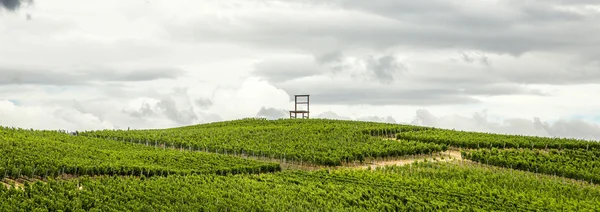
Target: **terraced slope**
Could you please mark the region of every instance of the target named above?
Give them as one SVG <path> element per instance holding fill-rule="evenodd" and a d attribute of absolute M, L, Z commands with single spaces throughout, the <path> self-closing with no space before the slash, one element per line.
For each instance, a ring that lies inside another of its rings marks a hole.
<path fill-rule="evenodd" d="M 600 150 L 550 150 L 550 151 L 531 149 L 510 149 L 506 150 L 492 149 L 482 149 L 473 151 L 467 151 L 463 153 L 465 158 L 487 164 L 503 167 L 507 167 L 534 172 L 561 176 L 574 179 L 592 182 L 593 183 L 600 183 Z"/>
<path fill-rule="evenodd" d="M 596 149 L 600 149 L 600 142 L 576 139 L 560 138 L 554 138 L 531 136 L 497 134 L 491 133 L 473 132 L 438 129 L 422 130 L 399 133 L 395 136 L 399 139 L 413 140 L 451 146 L 456 147 L 473 149 L 486 148 L 522 148 L 545 149 L 583 149 L 587 150 Z"/>
<path fill-rule="evenodd" d="M 598 186 L 569 182 L 553 177 L 536 175 L 532 173 L 502 169 L 484 166 L 441 163 L 421 163 L 412 166 L 388 167 L 376 170 L 345 170 L 308 172 L 300 171 L 286 171 L 272 174 L 220 176 L 216 175 L 197 175 L 158 177 L 142 179 L 127 177 L 103 177 L 41 183 L 26 186 L 25 191 L 9 190 L 0 187 L 0 210 L 5 211 L 63 210 L 67 211 L 80 209 L 92 211 L 433 211 L 463 210 L 470 211 L 599 211 L 600 190 Z"/>
<path fill-rule="evenodd" d="M 263 119 L 243 119 L 240 120 L 207 124 L 160 130 L 124 130 L 114 131 L 110 130 L 81 133 L 81 135 L 137 143 L 148 143 L 154 146 L 164 145 L 173 147 L 225 154 L 240 154 L 273 158 L 291 161 L 302 161 L 317 164 L 333 166 L 356 161 L 362 162 L 367 158 L 382 158 L 445 151 L 445 145 L 403 140 L 385 140 L 378 136 L 394 136 L 394 134 L 400 132 L 425 130 L 430 128 L 404 125 L 363 122 L 316 119 L 303 120 L 297 119 L 267 120 Z"/>
<path fill-rule="evenodd" d="M 177 174 L 207 173 L 225 174 L 271 172 L 280 170 L 279 164 L 262 162 L 224 155 L 197 152 L 179 151 L 167 149 L 163 150 L 134 144 L 79 136 L 72 136 L 67 134 L 47 131 L 35 131 L 18 129 L 0 128 L 0 176 L 5 177 L 40 177 L 55 176 L 64 174 L 85 175 L 128 175 L 145 176 Z"/>
<path fill-rule="evenodd" d="M 243 119 L 234 121 L 159 130 L 107 131 L 86 132 L 76 136 L 53 132 L 0 128 L 0 174 L 22 181 L 9 180 L 0 187 L 0 211 L 264 211 L 600 211 L 600 188 L 596 183 L 598 156 L 595 144 L 585 141 L 461 132 L 411 126 L 345 121 L 319 120 L 281 120 Z M 242 159 L 249 155 L 330 165 L 316 171 L 290 170 L 282 171 L 279 164 Z M 386 161 L 379 164 L 358 164 L 354 166 L 332 169 L 332 165 L 342 165 L 353 160 L 376 159 L 390 159 L 411 154 L 402 161 Z M 460 157 L 455 149 L 443 154 L 423 155 L 446 150 L 446 145 L 462 149 L 464 158 L 474 161 L 447 159 Z M 445 161 L 411 163 L 415 158 L 429 160 L 434 158 Z M 45 177 L 74 174 L 57 180 Z M 382 166 L 389 164 L 403 164 L 403 166 Z M 10 183 L 18 183 L 16 190 Z M 26 179 L 37 178 L 35 183 Z"/>

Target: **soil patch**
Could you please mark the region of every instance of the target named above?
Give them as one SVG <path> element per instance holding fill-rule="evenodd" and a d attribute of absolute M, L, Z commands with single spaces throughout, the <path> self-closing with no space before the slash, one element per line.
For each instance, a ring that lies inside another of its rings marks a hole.
<path fill-rule="evenodd" d="M 434 153 L 433 155 L 415 156 L 410 156 L 406 158 L 402 159 L 391 160 L 373 161 L 365 165 L 361 165 L 356 168 L 360 168 L 365 169 L 369 168 L 373 169 L 380 166 L 399 165 L 404 165 L 413 163 L 417 161 L 421 161 L 426 159 L 432 161 L 446 162 L 455 161 L 459 161 L 463 160 L 460 152 L 455 150 L 449 150 L 444 152 L 438 153 Z"/>

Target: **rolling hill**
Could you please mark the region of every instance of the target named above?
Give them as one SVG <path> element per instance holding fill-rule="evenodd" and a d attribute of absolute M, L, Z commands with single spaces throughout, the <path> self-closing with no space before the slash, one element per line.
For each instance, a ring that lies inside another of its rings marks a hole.
<path fill-rule="evenodd" d="M 600 211 L 600 189 L 598 176 L 600 167 L 600 147 L 597 142 L 578 140 L 456 131 L 406 125 L 319 119 L 290 119 L 270 120 L 249 118 L 238 120 L 156 130 L 107 130 L 82 132 L 75 136 L 57 132 L 8 128 L 0 128 L 0 170 L 4 186 L 0 186 L 0 210 L 7 211 L 320 211 L 422 211 L 445 210 L 494 211 Z"/>

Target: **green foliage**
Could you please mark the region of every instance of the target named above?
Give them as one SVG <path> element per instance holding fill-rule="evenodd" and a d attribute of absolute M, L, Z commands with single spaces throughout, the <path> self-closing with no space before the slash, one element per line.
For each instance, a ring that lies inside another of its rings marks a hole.
<path fill-rule="evenodd" d="M 31 211 L 35 209 L 73 211 L 81 210 L 116 211 L 595 211 L 600 210 L 600 190 L 598 186 L 565 182 L 549 176 L 537 176 L 531 173 L 479 166 L 436 163 L 420 163 L 412 166 L 378 168 L 374 171 L 364 170 L 342 170 L 309 172 L 297 171 L 286 171 L 272 174 L 223 176 L 211 175 L 197 175 L 158 177 L 150 177 L 145 180 L 129 177 L 109 177 L 87 178 L 65 181 L 50 181 L 46 184 L 37 184 L 29 187 L 23 192 L 0 189 L 0 211 Z"/>
<path fill-rule="evenodd" d="M 342 164 L 344 162 L 362 161 L 366 158 L 379 158 L 392 157 L 416 154 L 428 154 L 432 152 L 445 150 L 446 146 L 412 141 L 383 139 L 377 136 L 392 137 L 399 132 L 425 130 L 430 128 L 405 125 L 318 119 L 284 119 L 276 120 L 254 119 L 242 119 L 234 121 L 221 122 L 161 130 L 112 130 L 85 132 L 81 135 L 138 143 L 149 143 L 156 146 L 165 145 L 171 147 L 188 149 L 219 153 L 265 157 L 280 159 L 284 158 L 288 161 L 302 161 L 310 163 L 333 166 Z"/>
<path fill-rule="evenodd" d="M 428 142 L 456 147 L 476 149 L 483 148 L 523 148 L 546 149 L 600 149 L 600 142 L 596 142 L 583 140 L 562 138 L 553 138 L 532 136 L 514 135 L 509 135 L 489 133 L 460 131 L 437 129 L 428 129 L 430 130 L 413 131 L 398 133 L 396 137 L 400 139 L 412 140 L 424 142 Z"/>
<path fill-rule="evenodd" d="M 285 120 L 243 119 L 239 120 L 160 130 L 102 131 L 80 133 L 86 136 L 74 136 L 55 132 L 0 128 L 0 175 L 12 177 L 49 177 L 44 182 L 24 183 L 22 189 L 0 185 L 0 211 L 600 211 L 600 186 L 586 182 L 598 183 L 600 150 L 593 142 L 574 140 L 459 132 L 403 125 L 311 119 L 307 120 Z M 559 177 L 472 163 L 443 163 L 426 161 L 408 165 L 370 168 L 362 170 L 348 169 L 312 171 L 280 171 L 280 165 L 273 163 L 265 163 L 231 156 L 253 155 L 333 165 L 356 160 L 416 154 L 426 154 L 447 149 L 447 145 L 482 149 L 462 152 L 464 158 L 490 164 L 586 180 L 587 182 L 568 180 Z M 75 174 L 81 177 L 57 180 L 51 178 L 63 174 Z M 498 148 L 526 147 L 532 149 L 498 150 Z M 402 139 L 398 141 L 387 139 L 396 135 Z"/>
<path fill-rule="evenodd" d="M 64 174 L 87 175 L 126 175 L 147 176 L 177 174 L 226 174 L 271 172 L 280 170 L 279 164 L 254 161 L 230 156 L 198 152 L 180 151 L 168 149 L 164 150 L 128 143 L 70 135 L 63 133 L 44 131 L 35 131 L 18 129 L 0 128 L 0 174 L 4 177 L 53 177 Z"/>
<path fill-rule="evenodd" d="M 517 169 L 566 177 L 596 183 L 600 183 L 600 150 L 554 150 L 546 151 L 542 150 L 518 149 L 505 150 L 491 149 L 482 149 L 480 150 L 467 152 L 464 155 L 465 158 L 487 164 Z"/>

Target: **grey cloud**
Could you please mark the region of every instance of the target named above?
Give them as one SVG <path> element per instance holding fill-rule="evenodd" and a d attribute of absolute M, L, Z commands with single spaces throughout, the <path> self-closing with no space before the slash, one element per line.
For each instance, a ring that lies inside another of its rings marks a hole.
<path fill-rule="evenodd" d="M 324 72 L 323 68 L 316 64 L 316 63 L 313 57 L 303 57 L 281 58 L 266 60 L 255 65 L 255 70 L 251 73 L 256 76 L 260 76 L 272 82 L 277 83 L 299 78 L 303 77 L 312 76 Z"/>
<path fill-rule="evenodd" d="M 126 113 L 133 117 L 140 118 L 146 118 L 153 117 L 157 116 L 157 113 L 151 108 L 150 104 L 146 103 L 143 103 L 137 111 L 125 111 L 123 110 L 122 112 Z"/>
<path fill-rule="evenodd" d="M 158 68 L 148 69 L 126 70 L 104 69 L 105 68 L 93 69 L 78 69 L 66 70 L 56 69 L 52 70 L 34 69 L 22 69 L 16 68 L 0 67 L 0 74 L 3 76 L 0 79 L 0 85 L 21 84 L 56 85 L 77 85 L 88 84 L 94 82 L 122 82 L 143 81 L 147 81 L 159 79 L 174 79 L 184 74 L 183 70 L 176 68 Z"/>
<path fill-rule="evenodd" d="M 196 113 L 193 106 L 189 96 L 187 92 L 187 88 L 182 88 L 176 87 L 170 95 L 162 97 L 157 105 L 157 106 L 168 118 L 181 125 L 187 125 L 194 124 L 199 118 Z"/>
<path fill-rule="evenodd" d="M 0 0 L 0 8 L 4 8 L 10 11 L 14 11 L 20 8 L 23 2 L 32 4 L 33 0 Z"/>
<path fill-rule="evenodd" d="M 459 87 L 458 93 L 463 93 L 469 95 L 477 95 L 488 96 L 505 95 L 522 94 L 531 95 L 542 96 L 546 96 L 551 95 L 536 89 L 528 89 L 515 84 L 490 83 L 491 84 L 483 84 L 478 86 L 474 85 L 467 85 L 467 87 Z"/>
<path fill-rule="evenodd" d="M 401 72 L 407 68 L 394 56 L 392 55 L 388 55 L 377 58 L 372 57 L 367 60 L 367 69 L 373 71 L 375 78 L 380 82 L 385 84 L 389 84 L 395 80 L 395 75 L 400 72 Z"/>
<path fill-rule="evenodd" d="M 356 0 L 327 2 L 309 0 L 281 1 L 281 4 L 294 4 L 311 7 L 317 10 L 335 10 L 335 13 L 312 13 L 305 15 L 300 14 L 278 18 L 286 13 L 268 11 L 280 11 L 272 4 L 267 12 L 247 17 L 241 17 L 234 22 L 217 18 L 193 21 L 166 26 L 177 40 L 185 42 L 235 42 L 254 47 L 279 49 L 310 53 L 320 57 L 330 52 L 344 52 L 348 50 L 370 50 L 379 52 L 395 48 L 426 50 L 476 50 L 496 54 L 507 54 L 518 56 L 531 52 L 552 52 L 568 55 L 574 55 L 591 60 L 598 60 L 600 49 L 593 46 L 600 46 L 600 40 L 595 38 L 600 32 L 600 12 L 590 9 L 585 13 L 559 8 L 576 6 L 578 10 L 586 10 L 584 4 L 600 5 L 597 1 L 507 1 L 479 1 L 474 3 L 455 0 L 444 1 L 436 0 L 422 2 L 385 0 L 365 1 Z M 203 27 L 189 27 L 190 25 Z"/>
<path fill-rule="evenodd" d="M 535 117 L 530 120 L 521 118 L 506 119 L 501 123 L 496 123 L 487 120 L 486 113 L 476 113 L 471 117 L 460 116 L 456 115 L 451 116 L 437 117 L 426 110 L 422 109 L 417 111 L 415 119 L 411 122 L 412 124 L 435 127 L 460 130 L 497 133 L 552 137 L 573 138 L 592 140 L 600 140 L 600 126 L 579 120 L 559 120 L 553 123 L 542 122 L 539 118 Z"/>
<path fill-rule="evenodd" d="M 311 103 L 316 104 L 336 104 L 359 105 L 363 104 L 372 105 L 432 105 L 455 104 L 473 104 L 481 102 L 473 95 L 509 95 L 514 94 L 545 95 L 539 91 L 512 84 L 485 83 L 480 83 L 468 81 L 464 83 L 431 83 L 418 78 L 408 78 L 394 84 L 372 84 L 368 83 L 359 85 L 350 83 L 343 81 L 332 81 L 327 83 L 316 81 L 297 81 L 293 83 L 286 83 L 276 85 L 289 93 L 307 93 L 311 94 Z"/>
<path fill-rule="evenodd" d="M 340 61 L 343 57 L 343 53 L 340 51 L 333 51 L 331 52 L 327 52 L 323 54 L 318 55 L 315 57 L 317 62 L 320 64 L 330 63 L 333 62 Z"/>
<path fill-rule="evenodd" d="M 317 118 L 332 119 L 337 120 L 352 120 L 352 118 L 345 116 L 341 116 L 336 113 L 332 111 L 328 111 L 315 115 L 315 118 Z"/>
<path fill-rule="evenodd" d="M 258 117 L 263 117 L 269 119 L 276 119 L 289 117 L 288 111 L 286 110 L 273 108 L 267 107 L 269 108 L 263 107 L 262 107 L 256 115 Z"/>
<path fill-rule="evenodd" d="M 398 122 L 392 117 L 390 116 L 385 117 L 373 116 L 364 116 L 366 117 L 361 117 L 357 118 L 357 120 L 366 121 L 375 122 L 388 123 L 392 123 L 394 124 Z"/>
<path fill-rule="evenodd" d="M 568 84 L 597 83 L 600 79 L 600 47 L 600 42 L 595 35 L 600 34 L 600 12 L 588 11 L 584 13 L 559 8 L 576 6 L 582 8 L 586 4 L 600 5 L 599 1 L 491 1 L 467 2 L 455 0 L 435 0 L 426 2 L 385 0 L 365 1 L 356 0 L 327 2 L 308 0 L 280 2 L 286 4 L 298 3 L 304 6 L 326 11 L 307 15 L 299 14 L 282 18 L 282 13 L 273 8 L 263 13 L 239 17 L 235 23 L 217 18 L 186 22 L 166 27 L 175 39 L 182 42 L 224 42 L 311 55 L 315 59 L 268 59 L 256 66 L 253 75 L 268 79 L 271 83 L 291 93 L 307 90 L 322 97 L 322 102 L 334 103 L 411 104 L 461 104 L 479 102 L 473 95 L 505 95 L 518 94 L 549 95 L 521 86 L 527 84 Z M 413 50 L 420 53 L 434 50 L 433 57 L 438 57 L 437 52 L 459 52 L 458 61 L 462 63 L 451 67 L 443 60 L 431 61 L 425 67 L 421 64 L 413 65 L 412 61 L 424 59 L 407 57 L 406 62 L 393 61 L 390 55 L 379 58 L 360 58 L 372 72 L 365 74 L 351 73 L 358 82 L 369 76 L 383 84 L 393 85 L 387 88 L 375 89 L 366 88 L 365 92 L 337 88 L 328 82 L 314 85 L 293 85 L 293 81 L 312 76 L 328 76 L 333 81 L 338 79 L 337 74 L 356 68 L 356 64 L 345 63 L 344 59 L 359 57 L 374 52 L 386 52 L 407 56 Z M 411 89 L 395 85 L 400 83 L 417 84 Z M 345 95 L 355 95 L 358 97 L 339 97 Z"/>
<path fill-rule="evenodd" d="M 600 140 L 600 126 L 579 120 L 559 120 L 558 122 L 551 124 L 544 124 L 544 128 L 551 136 L 558 137 L 574 137 L 586 139 Z"/>
<path fill-rule="evenodd" d="M 409 70 L 394 54 L 389 54 L 379 57 L 373 56 L 355 57 L 353 62 L 341 62 L 346 60 L 341 53 L 330 54 L 323 64 L 317 64 L 312 60 L 305 60 L 309 65 L 299 65 L 297 60 L 287 66 L 284 62 L 276 69 L 278 80 L 270 80 L 272 84 L 290 93 L 309 93 L 313 95 L 312 101 L 322 104 L 360 104 L 383 105 L 406 104 L 411 105 L 462 104 L 480 103 L 476 96 L 490 96 L 519 94 L 543 96 L 548 94 L 538 90 L 528 88 L 519 83 L 514 83 L 520 74 L 526 73 L 520 80 L 539 75 L 532 72 L 508 70 L 504 67 L 490 67 L 488 57 L 481 53 L 468 53 L 462 52 L 459 59 L 475 62 L 488 63 L 483 66 L 465 66 L 461 64 L 417 64 L 418 69 Z M 306 67 L 311 65 L 319 72 L 297 74 L 297 67 Z M 312 74 L 312 78 L 305 78 L 308 74 Z M 352 80 L 341 80 L 350 76 Z M 361 65 L 355 64 L 366 64 L 363 71 Z M 371 78 L 380 84 L 370 82 Z M 338 62 L 327 62 L 332 60 Z"/>
<path fill-rule="evenodd" d="M 373 116 L 361 116 L 357 118 L 354 119 L 350 117 L 338 115 L 338 114 L 332 111 L 327 111 L 314 116 L 317 118 L 321 118 L 339 120 L 353 120 L 368 121 L 372 122 L 391 123 L 398 123 L 393 117 L 389 116 L 385 117 Z"/>
<path fill-rule="evenodd" d="M 430 23 L 441 23 L 462 24 L 463 27 L 474 28 L 499 27 L 511 25 L 513 20 L 528 21 L 536 20 L 541 21 L 570 20 L 577 20 L 582 17 L 576 13 L 557 9 L 553 7 L 557 2 L 546 1 L 542 2 L 538 1 L 525 1 L 513 0 L 491 3 L 467 3 L 450 0 L 432 0 L 424 2 L 397 1 L 391 0 L 376 0 L 367 2 L 358 0 L 350 0 L 339 3 L 342 7 L 355 10 L 363 11 L 388 17 L 395 19 L 402 20 L 419 17 L 424 14 L 430 18 L 422 21 Z M 572 2 L 562 1 L 562 5 L 572 5 Z M 468 4 L 472 7 L 467 7 L 460 3 Z M 598 4 L 598 2 L 588 2 L 591 4 Z M 490 15 L 490 11 L 496 12 Z M 505 8 L 511 11 L 502 10 Z M 516 15 L 511 17 L 506 15 Z"/>
<path fill-rule="evenodd" d="M 214 113 L 207 113 L 199 112 L 198 118 L 201 123 L 208 123 L 221 121 L 225 120 L 219 115 Z"/>
<path fill-rule="evenodd" d="M 283 20 L 275 17 L 280 13 L 269 13 L 237 20 L 245 27 L 229 27 L 232 23 L 217 19 L 168 26 L 175 37 L 181 40 L 205 42 L 218 41 L 239 42 L 254 46 L 291 49 L 317 53 L 355 48 L 364 48 L 382 50 L 397 46 L 414 47 L 424 49 L 474 49 L 502 54 L 506 53 L 517 55 L 533 51 L 565 51 L 578 54 L 597 54 L 599 50 L 580 51 L 590 45 L 599 46 L 600 42 L 593 36 L 600 32 L 600 27 L 596 24 L 600 19 L 600 15 L 596 13 L 584 15 L 571 11 L 558 9 L 552 2 L 540 1 L 503 1 L 498 3 L 494 1 L 475 2 L 433 0 L 425 2 L 385 0 L 366 1 L 358 0 L 350 0 L 328 4 L 319 8 L 332 8 L 339 9 L 336 14 L 348 13 L 348 16 L 324 16 L 318 21 L 318 15 L 287 17 Z M 313 1 L 300 1 L 303 3 L 312 2 L 316 8 L 323 4 Z M 599 5 L 598 1 L 589 4 Z M 566 2 L 561 2 L 566 5 L 573 5 Z M 188 27 L 191 25 L 203 27 Z"/>
<path fill-rule="evenodd" d="M 461 53 L 463 61 L 467 62 L 468 63 L 480 63 L 487 66 L 490 66 L 490 62 L 488 57 L 485 54 L 481 53 L 471 53 L 463 52 Z"/>
<path fill-rule="evenodd" d="M 105 80 L 112 81 L 149 81 L 157 79 L 173 79 L 180 76 L 185 72 L 181 69 L 177 68 L 151 68 L 149 69 L 141 69 L 130 71 L 121 72 L 115 71 L 109 71 L 109 73 L 112 72 L 112 76 L 108 76 Z"/>
<path fill-rule="evenodd" d="M 211 100 L 207 98 L 198 98 L 197 100 L 196 98 L 195 104 L 201 109 L 208 109 L 209 107 L 213 105 L 213 104 L 212 100 Z"/>
<path fill-rule="evenodd" d="M 162 99 L 157 105 L 161 112 L 167 116 L 171 120 L 175 122 L 180 125 L 187 125 L 194 124 L 195 121 L 198 120 L 198 117 L 192 108 L 182 108 L 178 107 L 174 99 L 167 97 Z"/>
<path fill-rule="evenodd" d="M 340 104 L 357 105 L 361 104 L 382 105 L 396 105 L 400 104 L 405 105 L 419 105 L 442 104 L 459 104 L 478 103 L 479 101 L 471 97 L 460 95 L 454 92 L 445 90 L 393 90 L 395 89 L 384 90 L 380 88 L 374 89 L 354 89 L 350 88 L 348 89 L 331 90 L 319 92 L 315 90 L 311 93 L 313 97 L 312 97 L 311 101 L 319 104 Z"/>
<path fill-rule="evenodd" d="M 132 107 L 122 109 L 121 112 L 136 120 L 136 122 L 150 122 L 157 119 L 170 120 L 177 126 L 196 124 L 203 121 L 208 121 L 206 119 L 214 120 L 221 118 L 213 116 L 213 114 L 197 112 L 196 111 L 188 93 L 188 89 L 186 88 L 174 87 L 171 93 L 160 95 L 148 101 L 144 100 L 139 106 L 136 105 Z"/>

